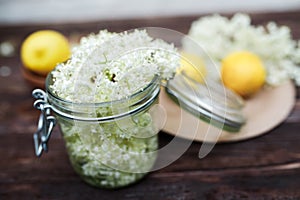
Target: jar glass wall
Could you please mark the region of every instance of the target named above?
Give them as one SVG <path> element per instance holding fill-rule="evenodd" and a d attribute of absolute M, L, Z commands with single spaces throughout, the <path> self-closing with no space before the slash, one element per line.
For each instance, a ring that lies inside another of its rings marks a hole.
<path fill-rule="evenodd" d="M 157 134 L 159 130 L 155 125 L 154 111 L 154 107 L 158 102 L 158 97 L 160 89 L 159 79 L 156 75 L 151 82 L 146 87 L 127 98 L 111 102 L 95 103 L 77 103 L 64 100 L 55 95 L 51 89 L 53 79 L 51 73 L 47 76 L 46 85 L 47 97 L 50 105 L 60 126 L 71 163 L 74 169 L 84 181 L 94 186 L 106 188 L 116 188 L 126 186 L 137 181 L 150 171 L 154 164 L 157 156 L 158 141 Z"/>

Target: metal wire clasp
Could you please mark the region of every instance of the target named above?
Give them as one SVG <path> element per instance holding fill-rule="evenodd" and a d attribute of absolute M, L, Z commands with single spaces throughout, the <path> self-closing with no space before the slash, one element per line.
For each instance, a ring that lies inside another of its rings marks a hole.
<path fill-rule="evenodd" d="M 43 90 L 39 89 L 35 89 L 32 93 L 33 97 L 37 99 L 34 103 L 33 106 L 37 109 L 41 111 L 38 122 L 38 127 L 37 131 L 33 134 L 35 153 L 37 157 L 40 157 L 43 151 L 47 152 L 48 150 L 48 146 L 47 144 L 50 137 L 53 129 L 56 123 L 56 121 L 55 117 L 51 115 L 51 105 L 48 104 L 47 100 L 47 96 L 45 92 Z"/>

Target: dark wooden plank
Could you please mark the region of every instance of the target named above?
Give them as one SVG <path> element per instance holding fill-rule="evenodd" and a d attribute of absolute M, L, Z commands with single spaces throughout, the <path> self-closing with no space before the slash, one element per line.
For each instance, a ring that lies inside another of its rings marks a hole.
<path fill-rule="evenodd" d="M 72 34 L 87 34 L 91 32 L 97 32 L 102 29 L 107 29 L 110 31 L 122 31 L 129 30 L 134 28 L 149 27 L 160 27 L 167 28 L 178 31 L 183 33 L 187 33 L 190 27 L 191 22 L 203 16 L 213 14 L 208 12 L 207 14 L 184 16 L 162 17 L 153 17 L 138 19 L 110 20 L 94 21 L 83 23 L 82 22 L 76 23 L 67 23 L 67 24 L 63 22 L 54 24 L 33 24 L 29 26 L 27 25 L 0 25 L 0 39 L 3 40 L 7 39 L 11 39 L 18 42 L 22 41 L 28 34 L 34 31 L 41 29 L 55 29 L 63 33 L 68 36 Z M 248 13 L 252 19 L 252 23 L 258 25 L 264 25 L 270 21 L 273 21 L 281 25 L 287 25 L 292 29 L 292 33 L 295 39 L 300 38 L 300 31 L 298 27 L 299 25 L 298 21 L 300 17 L 300 13 L 299 9 L 294 11 L 286 12 L 264 13 Z M 225 14 L 219 13 L 225 16 L 231 17 L 234 14 Z"/>
<path fill-rule="evenodd" d="M 68 181 L 60 180 L 50 180 L 46 182 L 30 182 L 22 181 L 18 184 L 9 183 L 4 186 L 1 194 L 4 199 L 94 199 L 124 199 L 128 200 L 145 199 L 168 199 L 172 200 L 189 199 L 275 199 L 300 199 L 299 185 L 300 183 L 294 176 L 300 175 L 299 171 L 288 171 L 288 172 L 277 174 L 266 174 L 262 175 L 244 174 L 216 175 L 207 173 L 203 174 L 196 173 L 192 173 L 184 175 L 170 174 L 167 176 L 162 177 L 152 174 L 145 178 L 142 182 L 127 188 L 116 190 L 105 190 L 93 188 L 86 185 L 75 179 L 69 178 Z"/>

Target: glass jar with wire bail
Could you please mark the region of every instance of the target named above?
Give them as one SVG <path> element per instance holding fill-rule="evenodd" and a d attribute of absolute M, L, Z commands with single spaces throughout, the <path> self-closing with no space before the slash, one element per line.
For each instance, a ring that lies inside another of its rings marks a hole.
<path fill-rule="evenodd" d="M 157 134 L 159 130 L 155 125 L 155 120 L 153 116 L 153 109 L 158 102 L 158 97 L 160 90 L 159 79 L 156 75 L 148 85 L 130 96 L 122 99 L 108 102 L 98 103 L 78 103 L 65 100 L 57 96 L 52 90 L 53 78 L 50 72 L 46 80 L 46 92 L 39 89 L 33 90 L 33 96 L 37 99 L 34 104 L 35 108 L 41 110 L 38 126 L 38 130 L 34 135 L 36 155 L 40 156 L 42 152 L 48 150 L 47 143 L 50 137 L 52 129 L 58 121 L 65 143 L 71 164 L 78 175 L 86 182 L 94 186 L 104 188 L 117 188 L 129 185 L 137 181 L 150 171 L 154 164 L 157 156 L 158 141 Z"/>

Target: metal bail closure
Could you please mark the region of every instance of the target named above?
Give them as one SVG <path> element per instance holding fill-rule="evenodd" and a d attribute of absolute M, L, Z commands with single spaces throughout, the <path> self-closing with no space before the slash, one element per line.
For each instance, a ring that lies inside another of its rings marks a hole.
<path fill-rule="evenodd" d="M 38 126 L 37 130 L 34 134 L 33 137 L 34 143 L 35 153 L 37 157 L 40 157 L 43 151 L 47 152 L 48 150 L 48 146 L 47 144 L 50 137 L 53 129 L 56 123 L 56 121 L 55 117 L 51 115 L 51 105 L 48 104 L 47 99 L 47 95 L 43 90 L 39 89 L 35 89 L 32 93 L 33 97 L 37 99 L 34 103 L 33 106 L 37 109 L 41 111 L 38 122 Z"/>

